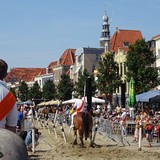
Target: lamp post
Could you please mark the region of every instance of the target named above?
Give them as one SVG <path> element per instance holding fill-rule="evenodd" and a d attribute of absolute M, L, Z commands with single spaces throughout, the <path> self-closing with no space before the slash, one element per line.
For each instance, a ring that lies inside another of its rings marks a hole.
<path fill-rule="evenodd" d="M 92 90 L 91 77 L 88 77 L 86 81 L 86 89 L 87 103 L 88 104 L 87 109 L 89 111 L 91 111 L 92 107 Z"/>
<path fill-rule="evenodd" d="M 124 109 L 125 108 L 126 96 L 125 98 L 126 85 L 124 81 L 121 85 L 121 105 Z"/>

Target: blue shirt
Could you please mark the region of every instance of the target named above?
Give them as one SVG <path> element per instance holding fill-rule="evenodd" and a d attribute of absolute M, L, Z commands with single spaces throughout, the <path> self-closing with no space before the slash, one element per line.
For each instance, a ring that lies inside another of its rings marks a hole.
<path fill-rule="evenodd" d="M 23 114 L 22 113 L 18 111 L 18 115 L 17 120 L 20 121 L 22 120 L 23 116 Z"/>

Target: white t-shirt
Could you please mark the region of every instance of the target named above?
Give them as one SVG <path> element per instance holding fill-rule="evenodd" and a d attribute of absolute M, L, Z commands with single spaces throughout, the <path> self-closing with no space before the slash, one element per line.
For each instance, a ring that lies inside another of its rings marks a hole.
<path fill-rule="evenodd" d="M 30 109 L 27 114 L 27 118 L 32 119 L 33 117 L 33 111 L 34 110 Z"/>
<path fill-rule="evenodd" d="M 127 114 L 126 112 L 123 112 L 121 116 L 121 123 L 124 124 L 126 122 Z"/>
<path fill-rule="evenodd" d="M 0 128 L 5 128 L 5 125 L 13 127 L 17 125 L 17 120 L 18 112 L 16 102 L 14 106 L 12 109 L 0 122 Z M 7 95 L 9 91 L 6 85 L 3 81 L 0 80 L 0 101 L 2 101 L 6 95 Z"/>
<path fill-rule="evenodd" d="M 74 105 L 76 108 L 76 109 L 80 108 L 82 104 L 82 100 L 85 100 L 83 99 L 77 99 Z M 80 111 L 80 112 L 84 111 L 85 102 L 84 101 L 84 105 L 83 105 L 81 110 Z"/>

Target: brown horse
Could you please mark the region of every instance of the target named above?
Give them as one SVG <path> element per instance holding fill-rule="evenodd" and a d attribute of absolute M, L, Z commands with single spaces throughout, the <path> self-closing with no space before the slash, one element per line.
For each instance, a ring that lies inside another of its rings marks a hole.
<path fill-rule="evenodd" d="M 74 117 L 73 124 L 74 122 L 74 136 L 73 145 L 76 144 L 77 144 L 77 130 L 78 130 L 80 142 L 81 142 L 80 145 L 81 147 L 85 147 L 84 146 L 83 138 L 84 136 L 86 141 L 88 137 L 90 140 L 90 142 L 89 147 L 93 147 L 92 136 L 92 132 L 93 122 L 91 113 L 86 111 L 87 112 L 78 112 Z"/>

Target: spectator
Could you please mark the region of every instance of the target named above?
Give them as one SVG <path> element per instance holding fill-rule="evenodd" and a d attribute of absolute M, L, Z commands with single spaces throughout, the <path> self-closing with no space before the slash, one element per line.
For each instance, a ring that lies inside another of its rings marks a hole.
<path fill-rule="evenodd" d="M 157 135 L 157 141 L 159 144 L 160 140 L 160 120 L 159 123 L 155 130 L 155 131 Z"/>
<path fill-rule="evenodd" d="M 150 144 L 151 141 L 152 131 L 154 127 L 152 124 L 152 122 L 150 118 L 151 117 L 146 117 L 145 124 L 145 128 L 144 126 L 145 131 L 146 139 L 148 143 L 149 144 L 145 147 L 151 147 L 151 142 Z"/>
<path fill-rule="evenodd" d="M 29 110 L 27 114 L 27 118 L 31 121 L 33 120 L 33 106 L 31 104 L 29 107 Z"/>
<path fill-rule="evenodd" d="M 23 138 L 28 150 L 31 151 L 32 149 L 32 130 L 29 130 L 26 134 L 25 136 L 27 137 L 23 137 Z M 38 132 L 38 130 L 39 129 L 35 128 L 35 146 L 37 146 L 39 144 L 38 139 L 39 139 L 39 135 L 42 133 Z"/>
<path fill-rule="evenodd" d="M 139 139 L 139 129 L 140 119 L 140 115 L 137 115 L 135 121 L 135 125 L 134 138 L 133 142 L 136 142 L 137 143 Z"/>
<path fill-rule="evenodd" d="M 21 109 L 22 108 L 18 107 L 18 111 L 17 122 L 17 129 L 21 129 L 21 127 L 23 119 L 23 112 L 22 114 Z"/>

